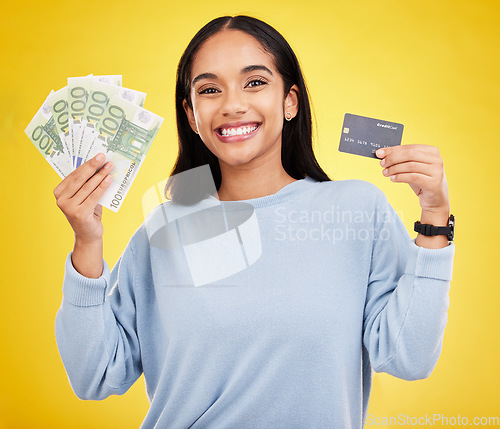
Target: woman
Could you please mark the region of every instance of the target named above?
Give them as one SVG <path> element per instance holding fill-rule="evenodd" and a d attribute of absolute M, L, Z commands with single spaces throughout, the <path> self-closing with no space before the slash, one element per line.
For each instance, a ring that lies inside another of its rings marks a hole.
<path fill-rule="evenodd" d="M 235 247 L 213 246 L 214 253 L 229 255 L 227 261 L 188 246 L 180 218 L 173 222 L 167 240 L 178 233 L 183 250 L 153 245 L 150 226 L 175 207 L 214 201 L 213 195 L 187 193 L 172 185 L 172 201 L 157 209 L 136 232 L 112 272 L 103 260 L 101 210 L 97 202 L 108 185 L 109 164 L 98 170 L 104 157 L 91 159 L 63 180 L 53 192 L 75 233 L 75 245 L 66 262 L 63 302 L 56 318 L 56 338 L 73 390 L 81 399 L 102 399 L 112 394 L 122 394 L 144 373 L 150 406 L 143 428 L 257 428 L 363 427 L 371 384 L 371 368 L 410 380 L 428 377 L 439 357 L 446 320 L 454 247 L 446 236 L 419 236 L 413 241 L 381 191 L 370 183 L 354 180 L 334 182 L 320 168 L 312 152 L 311 119 L 307 92 L 297 59 L 283 37 L 270 26 L 249 16 L 215 18 L 196 34 L 179 62 L 176 92 L 177 119 L 180 151 L 172 176 L 209 164 L 220 206 L 227 215 L 225 228 L 241 243 Z M 377 152 L 386 175 L 396 182 L 407 182 L 418 196 L 422 210 L 421 222 L 446 226 L 449 214 L 448 191 L 441 158 L 436 148 L 424 145 L 406 145 Z M 212 274 L 211 281 L 196 283 L 194 265 L 205 258 L 234 268 L 228 276 Z M 249 206 L 255 222 L 247 229 L 231 221 L 230 213 Z M 244 263 L 237 265 L 237 255 L 243 255 Z"/>

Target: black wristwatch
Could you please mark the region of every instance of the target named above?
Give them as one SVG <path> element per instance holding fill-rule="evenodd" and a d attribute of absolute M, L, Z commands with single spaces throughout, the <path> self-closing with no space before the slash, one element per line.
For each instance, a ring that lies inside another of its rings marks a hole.
<path fill-rule="evenodd" d="M 414 231 L 426 236 L 447 235 L 449 241 L 453 241 L 454 237 L 454 232 L 455 218 L 451 213 L 448 220 L 448 226 L 436 226 L 428 224 L 421 224 L 420 221 L 416 221 L 414 225 Z"/>

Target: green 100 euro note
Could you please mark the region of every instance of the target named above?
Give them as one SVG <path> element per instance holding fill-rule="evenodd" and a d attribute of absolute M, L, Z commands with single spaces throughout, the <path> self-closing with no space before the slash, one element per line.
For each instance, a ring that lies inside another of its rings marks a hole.
<path fill-rule="evenodd" d="M 84 154 L 88 151 L 83 148 L 82 141 L 85 142 L 89 140 L 89 136 L 84 136 L 85 130 L 90 122 L 93 124 L 98 121 L 104 112 L 108 97 L 110 96 L 94 89 L 100 84 L 107 86 L 105 87 L 121 88 L 121 75 L 102 76 L 92 76 L 90 82 L 86 81 L 85 80 L 84 87 L 87 94 L 85 105 L 84 114 L 81 119 L 80 132 L 80 137 L 76 136 L 73 145 L 75 149 L 74 167 L 77 168 L 84 160 Z"/>
<path fill-rule="evenodd" d="M 96 133 L 96 127 L 104 114 L 109 101 L 115 94 L 126 100 L 138 105 L 143 106 L 146 95 L 145 93 L 115 85 L 111 85 L 98 80 L 94 77 L 89 93 L 82 125 L 82 134 L 80 142 L 74 146 L 77 147 L 78 159 L 75 167 L 78 167 L 80 164 L 89 160 L 88 155 L 91 149 Z"/>
<path fill-rule="evenodd" d="M 53 168 L 62 179 L 72 172 L 72 165 L 70 157 L 66 152 L 58 130 L 56 126 L 48 100 L 55 93 L 52 90 L 43 104 L 37 112 L 25 130 L 28 137 L 46 160 Z"/>
<path fill-rule="evenodd" d="M 118 95 L 114 95 L 110 99 L 104 114 L 96 126 L 96 136 L 87 158 L 88 160 L 99 153 L 104 153 L 107 161 L 111 161 L 114 165 L 111 174 L 113 181 L 99 201 L 101 205 L 115 212 L 119 210 L 125 197 L 128 192 L 164 119 L 157 115 L 141 107 L 122 98 Z"/>
<path fill-rule="evenodd" d="M 67 94 L 67 105 L 69 133 L 71 144 L 71 150 L 73 166 L 78 167 L 81 163 L 82 159 L 79 153 L 79 146 L 82 136 L 85 120 L 84 116 L 89 95 L 90 90 L 93 82 L 103 82 L 112 85 L 121 86 L 122 80 L 122 75 L 110 75 L 94 76 L 91 74 L 87 76 L 73 77 L 68 77 Z"/>
<path fill-rule="evenodd" d="M 60 141 L 62 142 L 64 151 L 67 156 L 70 160 L 72 155 L 71 148 L 72 146 L 71 137 L 69 133 L 68 117 L 67 94 L 67 86 L 57 91 L 53 92 L 47 97 L 46 102 L 51 110 L 51 111 L 55 126 L 59 135 Z"/>
<path fill-rule="evenodd" d="M 67 90 L 69 130 L 70 137 L 72 144 L 71 150 L 72 154 L 72 160 L 73 166 L 77 164 L 78 151 L 76 145 L 80 141 L 82 132 L 82 123 L 88 96 L 88 91 L 92 82 L 92 75 L 81 77 L 69 77 L 68 80 Z"/>

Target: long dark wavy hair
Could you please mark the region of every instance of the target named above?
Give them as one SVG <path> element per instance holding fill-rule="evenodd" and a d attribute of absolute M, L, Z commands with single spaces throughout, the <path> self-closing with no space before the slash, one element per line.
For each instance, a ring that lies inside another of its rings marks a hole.
<path fill-rule="evenodd" d="M 177 70 L 175 99 L 179 149 L 177 159 L 165 188 L 165 195 L 176 203 L 185 205 L 194 203 L 206 197 L 206 192 L 197 191 L 206 187 L 200 186 L 199 175 L 180 175 L 175 178 L 171 176 L 208 164 L 218 191 L 221 184 L 221 173 L 218 159 L 205 145 L 198 134 L 192 130 L 183 106 L 184 98 L 192 110 L 191 89 L 190 79 L 194 57 L 204 42 L 213 35 L 225 29 L 238 30 L 253 36 L 273 58 L 275 66 L 284 81 L 284 98 L 289 92 L 294 83 L 299 87 L 299 106 L 297 115 L 290 121 L 284 121 L 282 136 L 282 165 L 287 174 L 296 179 L 303 179 L 306 175 L 319 181 L 327 181 L 331 180 L 319 165 L 313 152 L 312 141 L 312 123 L 309 96 L 299 63 L 291 47 L 280 33 L 268 24 L 254 17 L 240 15 L 236 16 L 225 16 L 214 19 L 201 28 L 192 39 L 181 57 Z"/>

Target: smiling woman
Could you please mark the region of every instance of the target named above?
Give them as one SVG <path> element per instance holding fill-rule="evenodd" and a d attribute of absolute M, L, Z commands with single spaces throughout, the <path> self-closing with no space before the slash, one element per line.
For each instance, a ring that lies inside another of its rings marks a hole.
<path fill-rule="evenodd" d="M 446 322 L 454 247 L 444 236 L 413 240 L 379 188 L 362 180 L 331 181 L 318 164 L 312 149 L 311 116 L 307 91 L 296 56 L 278 31 L 253 17 L 239 16 L 215 18 L 197 33 L 182 56 L 177 73 L 176 102 L 179 154 L 166 189 L 174 197 L 153 211 L 132 238 L 111 272 L 102 256 L 103 231 L 98 203 L 109 169 L 95 173 L 100 161 L 93 158 L 63 180 L 53 193 L 75 232 L 75 247 L 66 260 L 63 301 L 56 318 L 56 339 L 71 385 L 79 398 L 100 400 L 114 394 L 124 394 L 143 373 L 151 405 L 142 428 L 362 428 L 366 417 L 373 370 L 409 380 L 429 377 L 439 357 Z M 449 209 L 446 180 L 439 152 L 422 144 L 386 149 L 382 165 L 418 193 L 423 219 L 440 221 Z M 220 199 L 206 194 L 208 177 L 190 181 L 195 170 L 208 164 Z"/>
<path fill-rule="evenodd" d="M 209 163 L 220 200 L 244 200 L 273 194 L 286 185 L 309 176 L 320 182 L 331 180 L 318 164 L 313 152 L 311 116 L 309 97 L 298 61 L 290 46 L 278 32 L 267 24 L 251 17 L 238 16 L 215 18 L 196 34 L 187 47 L 178 65 L 176 92 L 177 124 L 179 137 L 179 155 L 170 176 Z M 197 192 L 175 192 L 175 179 L 166 187 L 175 202 L 182 204 L 186 195 L 191 196 Z"/>
<path fill-rule="evenodd" d="M 298 109 L 297 85 L 291 87 L 286 98 L 283 97 L 284 84 L 273 64 L 272 57 L 263 50 L 259 42 L 253 37 L 241 31 L 227 30 L 218 33 L 205 42 L 199 50 L 193 63 L 192 72 L 199 81 L 192 86 L 191 93 L 192 109 L 185 100 L 183 105 L 189 118 L 190 124 L 199 134 L 202 141 L 218 159 L 222 177 L 221 185 L 218 191 L 220 200 L 243 200 L 272 194 L 296 179 L 288 175 L 281 163 L 281 154 L 283 119 L 285 112 L 290 112 L 294 117 Z M 203 70 L 216 70 L 216 73 L 198 73 Z M 241 66 L 249 62 L 260 65 Z"/>

